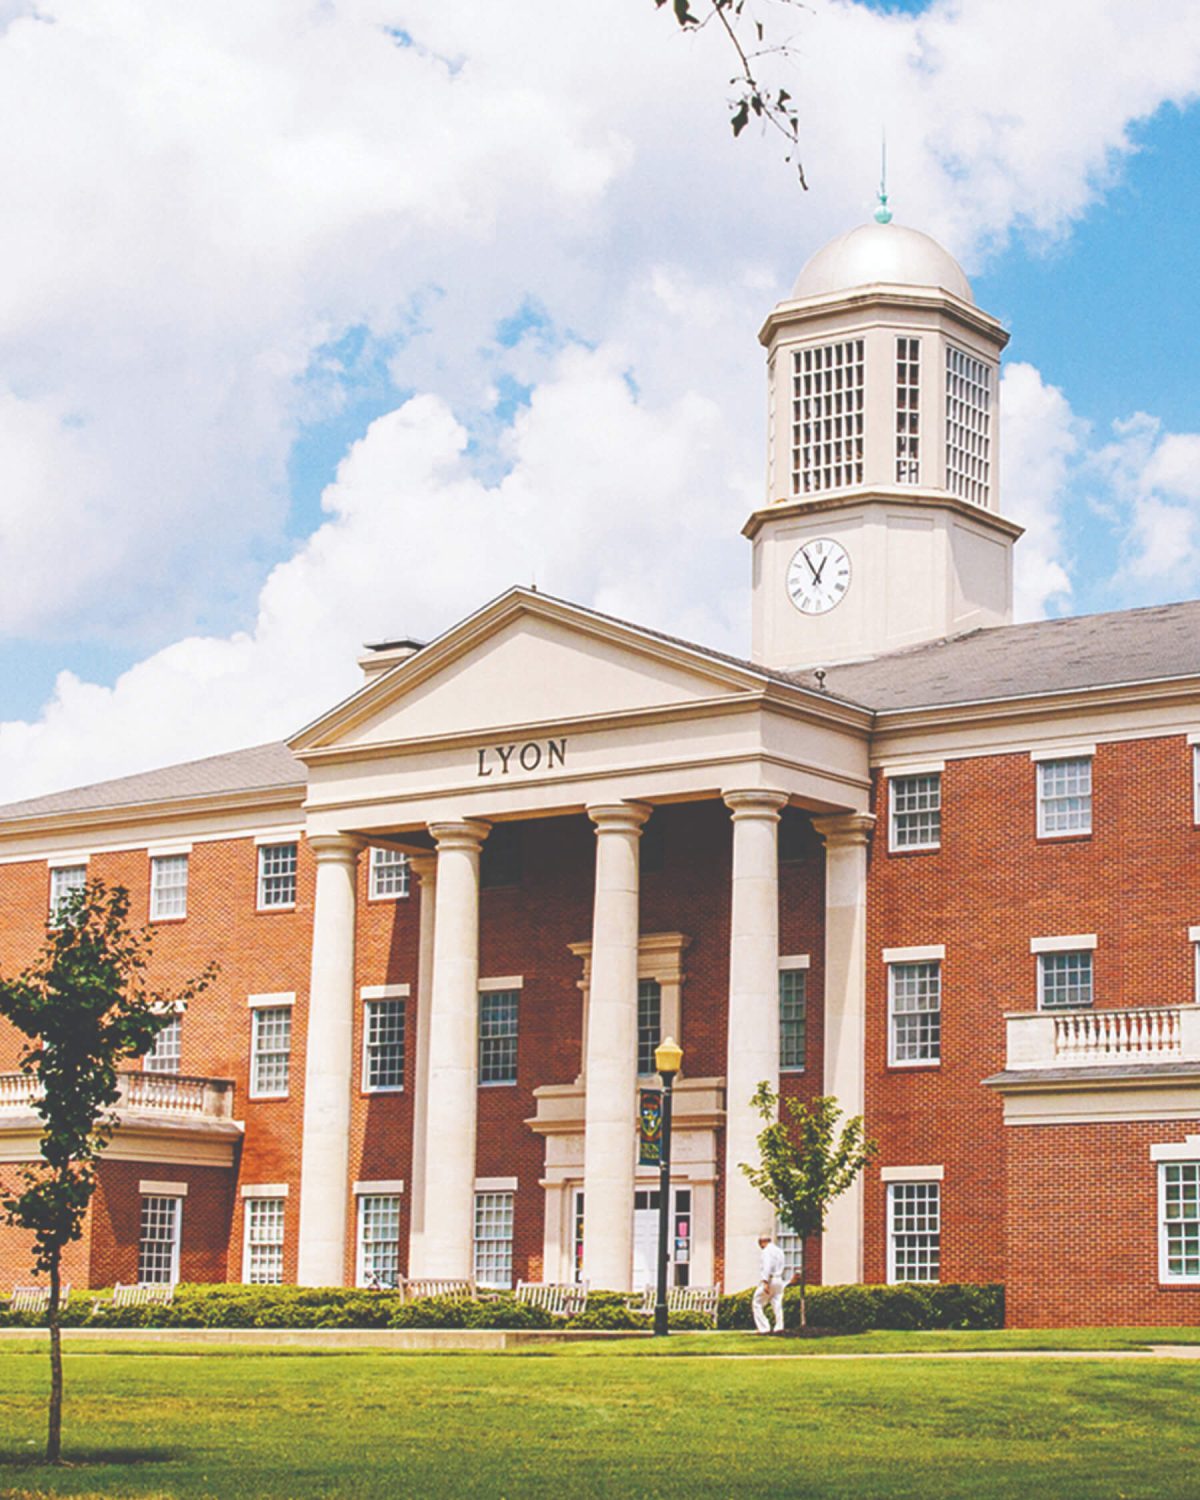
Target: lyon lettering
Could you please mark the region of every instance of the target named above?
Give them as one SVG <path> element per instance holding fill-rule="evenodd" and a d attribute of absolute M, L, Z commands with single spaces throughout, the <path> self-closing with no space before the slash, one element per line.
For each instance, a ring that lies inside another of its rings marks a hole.
<path fill-rule="evenodd" d="M 567 740 L 563 738 L 544 742 L 532 741 L 521 744 L 498 745 L 478 749 L 477 777 L 486 777 L 498 774 L 505 776 L 516 770 L 531 773 L 543 768 L 549 770 L 565 764 Z"/>

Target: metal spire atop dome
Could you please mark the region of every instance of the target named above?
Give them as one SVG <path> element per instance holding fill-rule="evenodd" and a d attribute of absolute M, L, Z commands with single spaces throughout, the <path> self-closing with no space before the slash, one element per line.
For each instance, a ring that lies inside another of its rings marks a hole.
<path fill-rule="evenodd" d="M 877 195 L 878 205 L 874 213 L 874 220 L 881 225 L 891 223 L 893 216 L 888 206 L 888 195 L 886 189 L 887 163 L 886 148 L 886 132 L 882 132 L 881 151 L 881 173 L 880 184 Z"/>

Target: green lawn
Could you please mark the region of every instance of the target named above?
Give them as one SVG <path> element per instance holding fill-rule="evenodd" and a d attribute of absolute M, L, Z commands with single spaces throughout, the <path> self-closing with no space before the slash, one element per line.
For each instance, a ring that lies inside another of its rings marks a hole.
<path fill-rule="evenodd" d="M 1197 1495 L 1200 1431 L 1194 1415 L 1200 1366 L 1182 1361 L 867 1361 L 642 1359 L 638 1343 L 603 1346 L 607 1358 L 588 1351 L 499 1355 L 205 1351 L 186 1355 L 146 1346 L 139 1352 L 67 1352 L 66 1450 L 77 1466 L 54 1472 L 28 1462 L 43 1438 L 44 1351 L 9 1340 L 0 1345 L 0 1496 L 295 1497 L 543 1497 L 748 1497 L 983 1497 L 1152 1500 Z M 680 1354 L 699 1341 L 680 1337 Z"/>

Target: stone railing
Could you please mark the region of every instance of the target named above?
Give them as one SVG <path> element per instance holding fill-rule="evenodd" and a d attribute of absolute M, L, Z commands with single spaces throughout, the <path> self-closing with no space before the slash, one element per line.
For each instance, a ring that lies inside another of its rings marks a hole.
<path fill-rule="evenodd" d="M 126 1112 L 211 1120 L 233 1118 L 234 1083 L 230 1080 L 161 1073 L 131 1071 L 120 1074 L 120 1094 L 115 1107 L 119 1114 Z M 7 1112 L 30 1111 L 37 1097 L 34 1081 L 21 1073 L 0 1074 L 0 1119 Z"/>
<path fill-rule="evenodd" d="M 1087 1010 L 1009 1014 L 1007 1018 L 1007 1069 L 1014 1070 L 1107 1066 L 1200 1061 L 1200 1005 L 1170 1007 L 1154 1006 L 1117 1010 Z"/>

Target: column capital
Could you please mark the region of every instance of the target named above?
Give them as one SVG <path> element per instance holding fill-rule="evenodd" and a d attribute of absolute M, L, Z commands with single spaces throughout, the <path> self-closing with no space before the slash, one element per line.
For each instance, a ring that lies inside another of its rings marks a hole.
<path fill-rule="evenodd" d="M 867 813 L 846 812 L 812 819 L 813 827 L 823 840 L 827 849 L 847 847 L 864 846 L 869 842 L 876 820 L 875 815 Z"/>
<path fill-rule="evenodd" d="M 751 788 L 730 790 L 723 793 L 723 801 L 730 810 L 734 820 L 753 818 L 777 822 L 781 810 L 789 801 L 788 793 L 776 790 Z"/>
<path fill-rule="evenodd" d="M 632 802 L 620 802 L 611 804 L 598 804 L 588 805 L 586 810 L 595 827 L 597 834 L 609 832 L 622 832 L 640 835 L 641 828 L 654 810 L 649 805 Z"/>
<path fill-rule="evenodd" d="M 427 829 L 436 842 L 438 854 L 447 849 L 479 851 L 491 830 L 491 823 L 479 820 L 464 819 L 429 824 Z"/>
<path fill-rule="evenodd" d="M 318 864 L 354 864 L 366 841 L 356 835 L 344 833 L 318 834 L 309 836 L 306 841 Z"/>
<path fill-rule="evenodd" d="M 418 853 L 408 852 L 407 859 L 409 868 L 423 888 L 429 886 L 436 877 L 437 858 L 434 851 Z"/>

